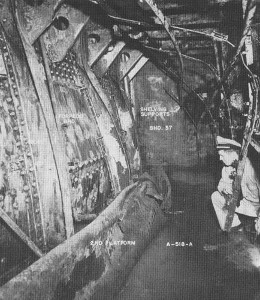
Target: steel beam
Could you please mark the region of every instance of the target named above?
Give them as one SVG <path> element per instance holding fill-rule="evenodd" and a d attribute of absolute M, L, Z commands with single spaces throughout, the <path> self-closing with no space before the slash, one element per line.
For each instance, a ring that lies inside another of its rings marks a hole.
<path fill-rule="evenodd" d="M 106 51 L 108 48 L 112 40 L 111 31 L 105 28 L 100 28 L 100 26 L 96 25 L 97 29 L 93 29 L 93 24 L 91 24 L 91 26 L 86 25 L 85 31 L 88 36 L 88 65 L 92 67 L 100 58 Z"/>
<path fill-rule="evenodd" d="M 123 41 L 119 41 L 114 45 L 112 50 L 103 55 L 93 66 L 95 74 L 99 77 L 102 77 L 108 70 L 118 56 L 121 52 L 125 46 L 125 44 Z"/>
<path fill-rule="evenodd" d="M 3 58 L 0 52 L 0 76 L 7 76 L 7 74 Z"/>
<path fill-rule="evenodd" d="M 130 81 L 135 77 L 138 72 L 142 69 L 149 60 L 150 59 L 144 56 L 141 57 L 141 58 L 134 67 L 129 73 L 128 76 Z"/>
<path fill-rule="evenodd" d="M 120 73 L 120 80 L 124 79 L 135 66 L 142 57 L 143 56 L 142 52 L 141 52 L 137 50 L 126 50 L 126 55 L 129 55 L 129 57 L 127 61 L 121 63 L 120 66 L 119 75 Z"/>
<path fill-rule="evenodd" d="M 46 51 L 49 59 L 53 62 L 57 62 L 62 60 L 66 55 L 68 51 L 73 45 L 79 34 L 83 28 L 89 20 L 89 16 L 86 15 L 81 11 L 72 7 L 67 5 L 63 5 L 55 15 L 54 20 L 52 24 L 48 30 L 44 33 L 43 38 L 44 43 L 46 47 Z"/>
<path fill-rule="evenodd" d="M 39 5 L 35 4 L 30 5 L 27 1 L 21 0 L 16 0 L 15 3 L 16 5 L 17 17 L 19 20 L 20 26 L 23 33 L 30 44 L 33 44 L 35 41 L 51 23 L 54 15 L 55 11 L 58 7 L 64 0 L 44 0 L 42 4 L 39 0 Z"/>
<path fill-rule="evenodd" d="M 45 71 L 43 65 L 39 61 L 34 49 L 26 38 L 26 35 L 24 35 L 17 15 L 18 27 L 24 48 L 31 72 L 33 80 L 41 105 L 42 110 L 47 124 L 49 129 L 49 135 L 52 146 L 53 154 L 54 157 L 59 179 L 58 185 L 62 194 L 63 209 L 66 231 L 66 235 L 68 239 L 74 233 L 74 229 L 72 217 L 71 198 L 71 184 L 70 179 L 68 173 L 67 164 L 67 160 L 65 156 L 63 140 L 60 132 L 57 126 L 53 109 L 51 97 L 46 82 L 47 81 Z"/>

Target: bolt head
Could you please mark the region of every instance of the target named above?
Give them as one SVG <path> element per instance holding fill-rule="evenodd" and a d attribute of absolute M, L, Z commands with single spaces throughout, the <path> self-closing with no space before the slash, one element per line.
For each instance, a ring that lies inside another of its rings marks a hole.
<path fill-rule="evenodd" d="M 27 185 L 26 184 L 23 188 L 24 191 L 27 192 L 29 191 L 29 186 Z"/>

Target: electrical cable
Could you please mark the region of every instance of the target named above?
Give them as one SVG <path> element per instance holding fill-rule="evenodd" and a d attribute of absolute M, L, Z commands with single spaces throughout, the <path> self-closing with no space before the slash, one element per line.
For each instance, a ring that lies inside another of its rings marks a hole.
<path fill-rule="evenodd" d="M 226 39 L 222 39 L 213 35 L 203 32 L 191 29 L 181 27 L 173 25 L 170 25 L 170 29 L 183 31 L 186 32 L 190 32 L 195 34 L 202 35 L 209 38 L 217 41 L 226 43 L 230 45 L 230 46 L 234 48 L 236 46 L 235 45 Z M 114 20 L 121 21 L 135 25 L 145 27 L 147 27 L 155 30 L 159 28 L 160 29 L 164 26 L 160 24 L 152 24 L 140 21 L 128 19 L 120 17 L 115 16 L 108 14 L 108 18 L 109 17 Z"/>
<path fill-rule="evenodd" d="M 180 108 L 184 110 L 188 116 L 194 126 L 196 130 L 197 133 L 198 129 L 197 131 L 197 125 L 188 111 L 184 105 L 179 102 L 177 98 L 173 95 L 172 95 L 164 88 L 165 93 L 174 101 L 178 104 Z"/>
<path fill-rule="evenodd" d="M 218 75 L 218 73 L 214 66 L 211 65 L 200 59 L 196 58 L 183 54 L 181 54 L 183 58 L 191 60 L 196 61 L 203 64 L 208 68 L 210 69 L 210 70 L 214 75 L 217 81 L 221 80 L 220 79 Z M 142 46 L 148 49 L 154 50 L 159 52 L 166 53 L 172 55 L 172 51 L 168 50 L 159 49 L 151 46 L 143 45 L 142 43 Z"/>
<path fill-rule="evenodd" d="M 182 102 L 182 97 L 183 77 L 184 67 L 182 55 L 180 50 L 179 45 L 175 37 L 175 34 L 170 31 L 170 25 L 166 18 L 162 12 L 157 6 L 156 3 L 155 4 L 153 0 L 145 0 L 145 1 L 150 7 L 162 24 L 164 28 L 170 37 L 175 49 L 176 49 L 180 64 L 180 75 L 179 77 L 180 81 L 179 86 L 179 90 L 178 92 L 180 101 Z"/>

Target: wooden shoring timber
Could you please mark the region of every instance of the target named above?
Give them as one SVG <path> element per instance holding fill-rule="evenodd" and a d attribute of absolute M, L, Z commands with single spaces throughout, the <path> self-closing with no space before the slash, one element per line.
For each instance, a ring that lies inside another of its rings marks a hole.
<path fill-rule="evenodd" d="M 118 56 L 122 51 L 125 46 L 125 44 L 123 41 L 119 41 L 114 45 L 112 50 L 106 53 L 94 64 L 93 68 L 95 73 L 98 77 L 102 77 L 109 69 L 110 67 Z"/>
<path fill-rule="evenodd" d="M 120 76 L 120 80 L 123 80 L 135 66 L 138 62 L 143 56 L 142 52 L 141 52 L 138 50 L 125 50 L 122 54 L 126 53 L 126 56 L 129 55 L 129 59 L 124 62 L 124 61 L 120 64 L 120 68 L 119 72 Z"/>
<path fill-rule="evenodd" d="M 34 49 L 24 35 L 19 23 L 19 19 L 17 19 L 18 28 L 32 76 L 33 81 L 40 101 L 41 106 L 44 116 L 46 124 L 48 128 L 48 132 L 53 151 L 53 155 L 59 180 L 58 184 L 62 198 L 63 210 L 65 223 L 66 233 L 66 237 L 68 238 L 73 235 L 74 231 L 73 221 L 72 217 L 71 198 L 71 184 L 68 172 L 67 166 L 67 162 L 64 149 L 63 141 L 56 122 L 54 113 L 52 105 L 52 101 L 50 97 L 50 92 L 46 84 L 47 79 L 43 65 L 39 61 Z"/>
<path fill-rule="evenodd" d="M 45 0 L 42 4 L 34 6 L 28 4 L 23 0 L 16 0 L 15 3 L 16 5 L 17 17 L 19 20 L 20 26 L 23 33 L 30 44 L 33 44 L 36 40 L 52 22 L 55 11 L 64 0 Z"/>
<path fill-rule="evenodd" d="M 5 212 L 1 207 L 0 210 L 0 217 L 8 226 L 11 230 L 15 232 L 15 233 L 37 256 L 38 257 L 42 257 L 43 255 L 42 251 L 38 248 L 36 244 L 23 232 L 20 228 Z"/>

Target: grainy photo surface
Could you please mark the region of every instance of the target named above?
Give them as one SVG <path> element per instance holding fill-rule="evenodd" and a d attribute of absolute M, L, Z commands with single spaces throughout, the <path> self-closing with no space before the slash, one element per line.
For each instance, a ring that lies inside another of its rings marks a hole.
<path fill-rule="evenodd" d="M 260 76 L 260 0 L 0 0 L 0 300 L 260 300 L 260 105 L 259 100 Z"/>

